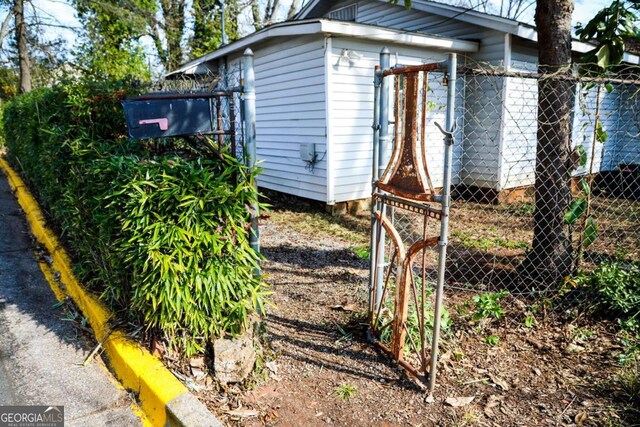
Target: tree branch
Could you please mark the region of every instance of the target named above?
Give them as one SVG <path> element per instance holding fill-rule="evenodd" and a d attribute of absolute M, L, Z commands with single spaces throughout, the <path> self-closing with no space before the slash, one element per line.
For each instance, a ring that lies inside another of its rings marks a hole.
<path fill-rule="evenodd" d="M 10 23 L 13 18 L 14 14 L 14 10 L 10 10 L 7 14 L 0 27 L 0 47 L 8 34 L 9 32 L 9 27 Z"/>

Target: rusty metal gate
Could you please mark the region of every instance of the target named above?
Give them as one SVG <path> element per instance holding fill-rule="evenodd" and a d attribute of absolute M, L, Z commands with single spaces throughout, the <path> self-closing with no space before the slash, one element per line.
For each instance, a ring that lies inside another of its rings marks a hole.
<path fill-rule="evenodd" d="M 438 344 L 441 325 L 448 320 L 442 318 L 442 303 L 448 228 L 452 156 L 456 70 L 456 56 L 451 54 L 447 62 L 389 68 L 389 52 L 385 49 L 381 54 L 381 64 L 375 71 L 373 172 L 369 317 L 370 325 L 370 339 L 380 348 L 392 356 L 408 374 L 424 382 L 432 393 L 435 384 Z M 441 185 L 434 186 L 429 170 L 427 135 L 430 131 L 444 134 L 444 171 Z M 446 122 L 444 128 L 430 117 L 429 86 L 435 79 L 440 79 L 439 84 L 447 86 Z M 393 103 L 390 108 L 389 96 L 391 92 Z"/>

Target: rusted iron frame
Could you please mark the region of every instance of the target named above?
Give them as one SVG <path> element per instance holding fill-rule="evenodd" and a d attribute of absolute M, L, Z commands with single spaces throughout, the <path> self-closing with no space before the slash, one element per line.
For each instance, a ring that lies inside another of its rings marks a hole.
<path fill-rule="evenodd" d="M 427 110 L 427 99 L 428 84 L 429 72 L 422 72 L 423 79 L 422 102 L 422 111 L 421 134 L 421 145 L 423 168 L 426 175 L 426 179 L 429 187 L 430 194 L 435 196 L 435 191 L 432 182 L 427 164 L 426 136 L 426 119 L 428 111 Z"/>
<path fill-rule="evenodd" d="M 423 250 L 422 264 L 421 289 L 421 310 L 423 318 L 422 320 L 421 337 L 421 359 L 422 369 L 425 373 L 427 369 L 426 361 L 425 334 L 424 330 L 425 324 L 424 315 L 425 317 L 426 283 L 426 261 L 427 249 L 426 246 Z M 429 216 L 424 214 L 423 219 L 423 239 L 427 234 L 428 228 Z"/>
<path fill-rule="evenodd" d="M 414 350 L 420 357 L 421 370 L 425 372 L 425 363 L 424 361 L 426 357 L 425 346 L 425 330 L 424 332 L 425 321 L 424 296 L 421 302 L 418 298 L 418 292 L 411 267 L 411 262 L 409 266 L 411 274 L 411 286 L 416 308 L 416 310 L 420 335 L 420 349 L 416 348 Z M 425 268 L 423 262 L 422 271 L 422 277 L 425 276 L 424 272 Z M 421 289 L 424 290 L 424 280 L 421 285 Z M 426 245 L 422 252 L 426 254 Z M 424 292 L 420 293 L 424 295 Z"/>
<path fill-rule="evenodd" d="M 406 335 L 403 326 L 406 324 L 408 312 L 408 305 L 409 295 L 407 291 L 407 272 L 405 271 L 406 259 L 408 255 L 406 253 L 402 260 L 400 260 L 400 276 L 396 281 L 396 289 L 394 303 L 394 315 L 392 331 L 392 340 L 391 340 L 393 355 L 396 360 L 403 360 L 404 344 Z"/>
<path fill-rule="evenodd" d="M 423 90 L 422 94 L 423 102 L 421 127 L 419 123 L 420 73 L 416 72 L 400 74 L 395 79 L 395 145 L 392 157 L 381 180 L 376 183 L 377 187 L 386 192 L 410 199 L 428 202 L 433 201 L 435 191 L 428 171 L 425 146 L 426 108 L 426 91 L 427 75 L 423 79 Z M 411 163 L 413 168 L 407 169 L 407 162 Z M 415 178 L 411 175 L 410 170 L 415 172 Z M 405 184 L 399 185 L 398 180 Z M 420 132 L 421 143 L 418 137 Z"/>
<path fill-rule="evenodd" d="M 427 384 L 426 351 L 425 312 L 424 306 L 426 298 L 425 292 L 426 276 L 426 251 L 435 245 L 435 238 L 426 238 L 428 220 L 433 212 L 431 207 L 404 200 L 414 208 L 420 208 L 423 214 L 423 231 L 422 248 L 417 250 L 422 250 L 422 266 L 423 270 L 421 292 L 423 296 L 420 307 L 419 320 L 421 327 L 421 345 L 420 350 L 409 333 L 409 340 L 414 352 L 420 359 L 420 370 L 407 361 L 402 353 L 398 354 L 396 347 L 400 345 L 404 348 L 404 342 L 396 332 L 392 330 L 391 339 L 391 348 L 379 341 L 379 337 L 383 331 L 396 323 L 403 331 L 407 332 L 406 319 L 398 324 L 397 320 L 397 314 L 394 309 L 393 320 L 381 327 L 375 327 L 379 321 L 383 305 L 381 304 L 372 320 L 372 329 L 376 334 L 375 345 L 393 357 L 396 362 L 411 375 Z M 400 279 L 396 285 L 396 293 L 401 285 L 406 288 L 409 283 L 405 283 L 407 274 L 411 274 L 411 289 L 417 307 L 417 296 L 418 290 L 411 270 L 412 260 L 406 259 L 413 256 L 408 252 L 403 259 L 398 259 L 397 249 L 391 258 L 384 282 L 383 294 L 380 300 L 384 301 L 388 289 L 389 279 L 396 262 L 403 264 Z M 381 201 L 390 198 L 402 200 L 389 195 L 374 194 L 374 198 Z M 379 227 L 382 227 L 381 221 L 382 217 L 378 213 Z M 404 305 L 406 310 L 409 305 Z"/>
<path fill-rule="evenodd" d="M 374 198 L 388 205 L 395 207 L 399 207 L 414 213 L 427 214 L 432 218 L 439 220 L 441 219 L 441 210 L 436 209 L 431 206 L 426 204 L 405 199 L 389 194 L 385 194 L 375 193 Z"/>
<path fill-rule="evenodd" d="M 442 69 L 442 63 L 430 63 L 428 64 L 415 65 L 405 66 L 397 66 L 392 68 L 388 70 L 383 70 L 383 76 L 400 75 L 415 72 L 419 72 L 424 71 L 428 72 Z"/>
<path fill-rule="evenodd" d="M 425 382 L 426 378 L 414 367 L 411 364 L 404 360 L 395 360 L 402 368 L 412 376 Z M 373 341 L 374 345 L 384 352 L 390 355 L 393 355 L 392 350 L 384 344 L 377 339 Z"/>
<path fill-rule="evenodd" d="M 436 246 L 439 237 L 428 238 L 423 234 L 423 238 L 410 246 L 402 260 L 402 272 L 401 287 L 397 290 L 396 297 L 395 321 L 393 346 L 394 356 L 398 359 L 402 358 L 403 347 L 405 338 L 405 334 L 402 326 L 406 324 L 408 313 L 408 307 L 410 300 L 410 296 L 407 290 L 407 286 L 411 285 L 417 305 L 417 291 L 413 277 L 412 264 L 413 266 L 414 258 L 420 251 L 425 251 L 430 247 Z"/>

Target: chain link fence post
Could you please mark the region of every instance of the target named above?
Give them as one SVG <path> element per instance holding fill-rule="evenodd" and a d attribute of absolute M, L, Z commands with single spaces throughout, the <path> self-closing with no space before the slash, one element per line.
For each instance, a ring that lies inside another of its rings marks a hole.
<path fill-rule="evenodd" d="M 444 173 L 441 200 L 442 209 L 438 258 L 438 269 L 436 291 L 436 298 L 434 310 L 434 322 L 429 377 L 429 392 L 432 393 L 435 386 L 441 324 L 446 262 L 448 239 L 449 211 L 451 194 L 452 164 L 455 124 L 455 107 L 457 71 L 457 54 L 450 54 L 447 63 L 447 76 L 448 80 L 445 129 L 444 134 L 445 151 L 444 156 Z"/>

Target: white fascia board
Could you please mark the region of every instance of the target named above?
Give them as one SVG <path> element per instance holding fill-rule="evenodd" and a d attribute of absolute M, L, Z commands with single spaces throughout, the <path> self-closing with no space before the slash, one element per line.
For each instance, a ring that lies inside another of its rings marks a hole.
<path fill-rule="evenodd" d="M 525 39 L 536 42 L 537 42 L 538 37 L 536 28 L 526 25 L 519 25 L 516 32 L 512 34 Z"/>
<path fill-rule="evenodd" d="M 476 52 L 480 49 L 477 42 L 468 41 L 442 37 L 432 36 L 383 28 L 340 21 L 333 21 L 321 20 L 322 32 L 340 36 L 346 36 L 399 44 L 431 48 L 441 50 L 470 53 Z"/>

